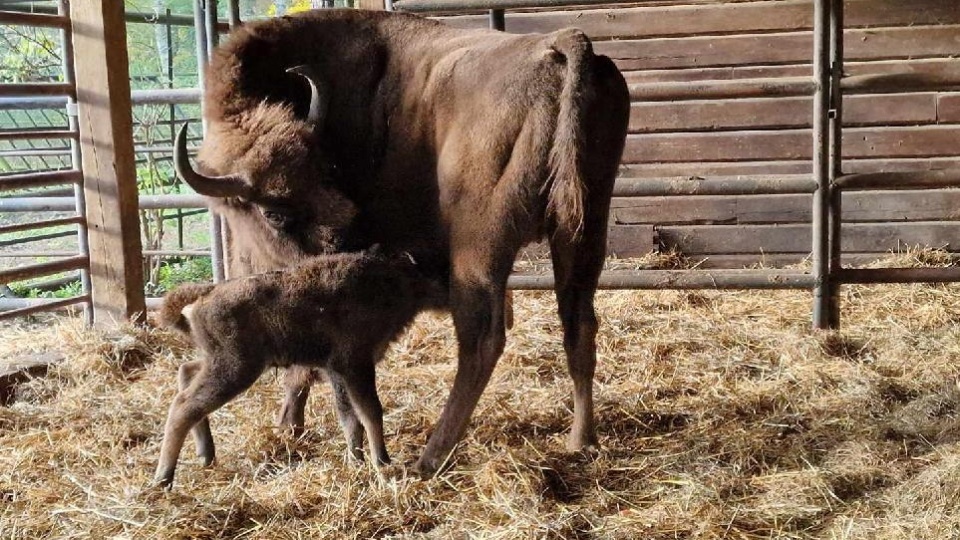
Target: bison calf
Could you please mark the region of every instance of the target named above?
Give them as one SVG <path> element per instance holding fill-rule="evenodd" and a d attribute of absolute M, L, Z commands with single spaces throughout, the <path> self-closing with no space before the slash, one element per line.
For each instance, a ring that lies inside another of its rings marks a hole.
<path fill-rule="evenodd" d="M 378 464 L 389 463 L 382 432 L 382 408 L 375 386 L 375 365 L 391 341 L 423 310 L 443 308 L 447 302 L 447 287 L 423 277 L 415 262 L 407 254 L 391 255 L 369 252 L 362 254 L 342 254 L 317 257 L 290 269 L 270 272 L 213 285 L 187 284 L 167 294 L 160 318 L 163 324 L 185 332 L 202 352 L 202 359 L 182 364 L 178 376 L 179 390 L 168 413 L 155 480 L 163 486 L 171 484 L 178 458 L 188 431 L 192 428 L 198 452 L 207 465 L 213 461 L 215 451 L 207 416 L 251 386 L 267 367 L 296 365 L 322 367 L 341 392 L 336 393 L 338 415 L 352 453 L 359 457 L 362 444 L 361 424 L 370 445 L 370 457 Z"/>

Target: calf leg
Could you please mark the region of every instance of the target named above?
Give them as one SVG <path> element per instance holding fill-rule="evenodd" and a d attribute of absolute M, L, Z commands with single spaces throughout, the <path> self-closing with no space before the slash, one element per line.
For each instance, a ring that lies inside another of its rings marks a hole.
<path fill-rule="evenodd" d="M 215 460 L 215 447 L 211 431 L 208 417 L 205 416 L 197 422 L 192 431 L 196 447 L 197 453 L 203 460 L 204 466 L 209 466 Z M 180 393 L 185 391 L 196 374 L 203 367 L 203 362 L 199 360 L 195 360 L 181 365 L 178 371 L 178 384 Z"/>
<path fill-rule="evenodd" d="M 326 370 L 332 389 L 338 419 L 347 443 L 348 455 L 353 459 L 363 461 L 363 427 L 355 411 L 348 392 L 346 382 L 341 374 L 333 370 Z"/>
<path fill-rule="evenodd" d="M 314 376 L 312 371 L 309 367 L 296 365 L 292 365 L 286 368 L 283 381 L 284 391 L 284 397 L 278 417 L 278 424 L 281 428 L 288 429 L 296 437 L 302 435 L 305 423 L 305 409 L 311 386 L 314 381 Z"/>
<path fill-rule="evenodd" d="M 171 405 L 166 422 L 160 455 L 154 481 L 161 486 L 169 486 L 172 482 L 178 458 L 188 431 L 207 416 L 253 384 L 262 372 L 263 365 L 246 365 L 235 359 L 225 365 L 217 365 L 214 359 L 203 363 L 201 368 L 192 378 L 187 388 L 179 392 Z"/>
<path fill-rule="evenodd" d="M 383 410 L 376 388 L 374 363 L 371 359 L 369 365 L 353 366 L 340 372 L 347 394 L 356 414 L 363 426 L 370 445 L 370 457 L 377 466 L 389 464 L 390 459 L 386 449 L 383 432 Z"/>

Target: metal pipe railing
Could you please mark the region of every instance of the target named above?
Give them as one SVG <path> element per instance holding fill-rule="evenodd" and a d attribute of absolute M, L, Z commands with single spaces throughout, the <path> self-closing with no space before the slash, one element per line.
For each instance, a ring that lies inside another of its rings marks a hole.
<path fill-rule="evenodd" d="M 0 226 L 0 234 L 6 234 L 30 230 L 52 227 L 71 225 L 76 225 L 84 221 L 84 218 L 80 216 L 69 216 L 71 217 L 58 218 L 33 222 L 20 223 Z"/>
<path fill-rule="evenodd" d="M 82 174 L 78 171 L 74 170 L 64 170 L 60 171 L 38 172 L 0 176 L 0 192 L 5 191 L 48 186 L 75 183 L 81 183 L 83 180 Z"/>
<path fill-rule="evenodd" d="M 0 298 L 0 320 L 5 320 L 28 315 L 40 312 L 51 311 L 70 306 L 82 303 L 86 305 L 90 304 L 91 298 L 89 294 L 82 295 L 63 299 L 12 299 Z"/>
<path fill-rule="evenodd" d="M 813 327 L 818 328 L 827 328 L 830 324 L 829 320 L 830 304 L 829 242 L 830 178 L 829 174 L 830 162 L 829 118 L 831 84 L 830 46 L 831 38 L 829 24 L 830 4 L 832 0 L 814 0 L 814 77 L 815 89 L 813 103 L 813 174 L 817 188 L 813 195 L 812 222 L 812 275 L 814 279 L 813 298 Z"/>
<path fill-rule="evenodd" d="M 8 283 L 66 271 L 75 270 L 86 268 L 89 262 L 88 258 L 84 256 L 74 256 L 59 260 L 29 265 L 6 269 L 0 269 L 0 283 Z"/>
<path fill-rule="evenodd" d="M 63 16 L 29 12 L 7 11 L 0 11 L 0 25 L 13 25 L 28 26 L 48 28 L 58 28 L 62 29 L 67 28 L 70 24 L 69 18 Z"/>

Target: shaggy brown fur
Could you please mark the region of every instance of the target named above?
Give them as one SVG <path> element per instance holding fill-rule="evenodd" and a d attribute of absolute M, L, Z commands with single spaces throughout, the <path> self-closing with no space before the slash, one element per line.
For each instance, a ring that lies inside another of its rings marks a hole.
<path fill-rule="evenodd" d="M 412 253 L 432 275 L 448 284 L 459 344 L 459 370 L 445 409 L 417 466 L 424 475 L 433 474 L 459 440 L 504 347 L 504 299 L 507 279 L 517 252 L 524 244 L 546 238 L 550 244 L 569 368 L 574 384 L 574 421 L 568 444 L 574 450 L 594 443 L 592 381 L 596 360 L 593 297 L 604 257 L 610 197 L 626 133 L 629 99 L 626 84 L 611 60 L 594 54 L 589 40 L 579 31 L 516 35 L 483 30 L 462 30 L 407 14 L 353 10 L 324 10 L 248 24 L 235 32 L 217 52 L 209 67 L 205 104 L 209 131 L 200 153 L 201 169 L 215 179 L 194 173 L 182 152 L 180 173 L 224 215 L 235 235 L 234 258 L 239 266 L 252 271 L 282 267 L 316 253 L 363 248 L 375 243 Z"/>
<path fill-rule="evenodd" d="M 360 458 L 362 443 L 361 424 L 366 433 L 372 459 L 378 464 L 389 463 L 382 432 L 382 409 L 375 385 L 375 366 L 389 345 L 420 311 L 445 307 L 447 289 L 424 277 L 408 255 L 346 254 L 316 257 L 296 267 L 212 285 L 185 285 L 167 294 L 160 316 L 161 322 L 186 334 L 202 352 L 202 359 L 182 364 L 178 377 L 180 390 L 169 411 L 155 480 L 162 485 L 170 485 L 187 431 L 193 429 L 199 455 L 209 464 L 214 460 L 214 446 L 207 416 L 252 385 L 267 367 L 297 365 L 322 368 L 343 392 L 336 394 L 338 415 L 353 456 Z"/>

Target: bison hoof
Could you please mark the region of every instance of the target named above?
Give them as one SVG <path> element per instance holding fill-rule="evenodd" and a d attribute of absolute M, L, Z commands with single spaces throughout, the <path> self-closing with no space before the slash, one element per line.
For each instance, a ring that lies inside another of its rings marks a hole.
<path fill-rule="evenodd" d="M 415 463 L 414 468 L 415 473 L 419 475 L 424 480 L 428 480 L 436 476 L 440 470 L 441 464 L 443 463 L 435 459 L 428 458 L 425 456 L 421 456 L 421 458 Z"/>

